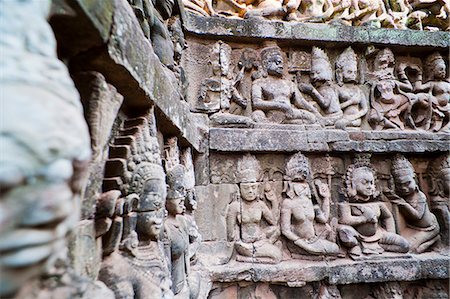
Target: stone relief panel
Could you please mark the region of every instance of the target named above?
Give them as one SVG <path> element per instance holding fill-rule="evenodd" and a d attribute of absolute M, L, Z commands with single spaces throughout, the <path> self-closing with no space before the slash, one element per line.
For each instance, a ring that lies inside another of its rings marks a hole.
<path fill-rule="evenodd" d="M 448 218 L 448 202 L 440 202 L 437 189 L 444 195 L 443 181 L 448 179 L 444 175 L 430 187 L 427 177 L 419 172 L 429 169 L 445 174 L 448 156 L 414 158 L 410 161 L 402 155 L 387 156 L 379 155 L 373 157 L 369 154 L 355 154 L 352 159 L 337 155 L 308 154 L 308 157 L 299 152 L 292 155 L 271 154 L 245 155 L 211 154 L 211 165 L 227 165 L 228 172 L 236 173 L 234 178 L 211 173 L 212 184 L 201 188 L 201 203 L 212 202 L 200 207 L 199 230 L 204 231 L 209 243 L 208 248 L 222 256 L 211 262 L 218 265 L 231 261 L 250 263 L 278 263 L 288 260 L 324 260 L 349 258 L 356 260 L 386 259 L 395 256 L 408 256 L 425 252 L 449 250 L 440 240 Z M 219 220 L 220 225 L 210 227 L 206 219 L 212 217 Z M 268 176 L 264 169 L 272 169 L 278 175 Z M 228 245 L 234 246 L 234 254 L 231 254 Z"/>
<path fill-rule="evenodd" d="M 368 1 L 362 0 L 354 1 L 346 0 L 342 1 L 330 0 L 321 1 L 315 0 L 291 0 L 282 2 L 269 0 L 261 1 L 246 1 L 226 0 L 214 2 L 208 1 L 186 1 L 182 1 L 186 9 L 196 14 L 204 16 L 216 16 L 232 18 L 266 18 L 272 20 L 277 20 L 312 23 L 328 23 L 332 25 L 351 26 L 361 26 L 373 28 L 385 28 L 427 30 L 434 31 L 440 30 L 449 31 L 450 4 L 445 1 L 407 0 L 382 0 Z"/>
<path fill-rule="evenodd" d="M 363 51 L 356 51 L 350 47 L 343 49 L 324 49 L 313 47 L 307 50 L 293 48 L 281 49 L 275 42 L 267 42 L 256 50 L 253 45 L 246 46 L 230 44 L 220 41 L 212 45 L 199 44 L 193 40 L 192 49 L 188 49 L 185 62 L 195 61 L 201 52 L 210 51 L 209 62 L 213 75 L 209 77 L 205 76 L 208 72 L 203 63 L 204 72 L 195 74 L 189 78 L 193 83 L 188 90 L 191 95 L 188 99 L 193 111 L 210 114 L 211 125 L 220 127 L 279 128 L 283 127 L 313 130 L 327 128 L 333 128 L 347 130 L 412 130 L 424 132 L 448 132 L 450 124 L 449 103 L 450 95 L 447 62 L 440 52 L 429 53 L 425 56 L 415 56 L 411 53 L 396 54 L 388 48 L 376 48 L 369 46 Z"/>

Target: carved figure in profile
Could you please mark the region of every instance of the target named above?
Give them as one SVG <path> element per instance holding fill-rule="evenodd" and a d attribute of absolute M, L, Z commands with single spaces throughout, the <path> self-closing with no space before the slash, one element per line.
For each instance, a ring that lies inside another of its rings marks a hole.
<path fill-rule="evenodd" d="M 228 241 L 235 241 L 235 247 L 237 254 L 237 260 L 241 261 L 261 263 L 277 263 L 281 261 L 282 254 L 280 248 L 275 244 L 280 234 L 278 226 L 279 214 L 279 200 L 275 195 L 269 184 L 265 184 L 263 193 L 261 195 L 259 179 L 261 170 L 259 163 L 254 156 L 247 154 L 238 161 L 238 172 L 240 195 L 237 195 L 234 201 L 229 204 L 226 219 Z M 270 207 L 265 203 L 263 196 L 270 203 Z M 263 221 L 267 222 L 268 226 L 263 226 Z"/>
<path fill-rule="evenodd" d="M 337 128 L 345 128 L 346 126 L 355 127 L 360 127 L 364 116 L 366 115 L 369 109 L 368 99 L 358 84 L 357 79 L 358 68 L 357 67 L 357 56 L 351 47 L 349 47 L 342 53 L 338 57 L 336 61 L 336 80 L 338 84 L 338 94 L 341 108 L 343 111 L 343 118 L 335 123 Z"/>
<path fill-rule="evenodd" d="M 281 232 L 289 241 L 287 245 L 289 249 L 293 254 L 302 255 L 336 255 L 340 252 L 337 244 L 329 240 L 333 234 L 330 227 L 327 223 L 329 220 L 329 209 L 331 194 L 327 184 L 323 183 L 318 179 L 314 183 L 319 190 L 318 195 L 322 200 L 322 205 L 314 204 L 310 187 L 310 174 L 309 163 L 306 157 L 299 152 L 293 155 L 288 161 L 286 167 L 286 180 L 284 190 L 284 197 L 281 209 Z M 319 232 L 316 228 L 316 223 L 322 223 L 326 228 Z"/>
<path fill-rule="evenodd" d="M 252 117 L 255 121 L 260 122 L 290 123 L 307 124 L 311 124 L 316 123 L 317 119 L 321 117 L 320 113 L 304 99 L 300 92 L 294 83 L 283 78 L 284 72 L 284 62 L 281 50 L 277 45 L 264 48 L 261 52 L 261 58 L 264 76 L 254 81 L 252 87 L 252 102 L 254 111 Z"/>
<path fill-rule="evenodd" d="M 401 236 L 395 233 L 395 224 L 393 216 L 385 203 L 379 200 L 379 193 L 376 189 L 376 173 L 370 164 L 370 156 L 363 154 L 356 157 L 354 163 L 349 166 L 345 175 L 345 180 L 344 184 L 345 188 L 346 201 L 339 203 L 338 209 L 340 226 L 338 230 L 339 237 L 343 245 L 348 246 L 350 258 L 359 259 L 372 255 L 377 255 L 387 251 L 405 253 L 409 251 L 409 244 L 407 240 Z"/>
<path fill-rule="evenodd" d="M 332 79 L 333 75 L 331 65 L 327 55 L 321 48 L 314 47 L 312 51 L 311 60 L 310 80 L 312 84 L 299 84 L 299 89 L 304 93 L 309 94 L 316 103 L 317 103 L 321 110 L 323 115 L 323 123 L 327 126 L 333 126 L 337 120 L 342 118 L 343 113 L 340 107 L 339 99 L 336 85 L 333 83 Z"/>
<path fill-rule="evenodd" d="M 395 60 L 394 55 L 390 49 L 386 48 L 377 53 L 374 63 L 374 69 L 375 81 L 371 89 L 371 100 L 372 108 L 369 115 L 369 122 L 373 129 L 405 129 L 404 123 L 405 113 L 408 109 L 410 104 L 408 92 L 412 91 L 412 86 L 408 79 L 404 73 L 399 74 L 400 80 L 397 80 L 394 75 L 394 70 Z"/>
<path fill-rule="evenodd" d="M 397 206 L 400 213 L 404 218 L 407 226 L 402 233 L 409 241 L 412 252 L 421 253 L 425 251 L 435 244 L 440 240 L 439 232 L 440 228 L 435 215 L 430 212 L 425 194 L 419 188 L 416 182 L 416 178 L 412 164 L 403 156 L 397 153 L 392 162 L 392 173 L 395 184 L 396 193 L 386 193 L 386 196 Z"/>
<path fill-rule="evenodd" d="M 289 21 L 293 20 L 296 21 L 319 22 L 323 22 L 329 18 L 333 14 L 334 10 L 333 3 L 329 0 L 289 0 L 286 5 L 287 17 L 285 18 Z"/>
<path fill-rule="evenodd" d="M 430 102 L 432 106 L 432 111 L 431 122 L 428 129 L 434 131 L 441 131 L 450 132 L 450 82 L 447 77 L 446 64 L 443 58 L 439 52 L 435 52 L 426 58 L 425 63 L 426 78 L 424 84 L 420 80 L 416 82 L 415 87 L 416 91 L 426 92 L 428 95 L 426 103 Z"/>
<path fill-rule="evenodd" d="M 450 156 L 447 154 L 443 154 L 429 163 L 427 171 L 430 177 L 430 192 L 429 190 L 430 207 L 432 211 L 437 217 L 441 231 L 442 244 L 449 244 L 449 240 L 450 218 L 449 203 L 448 199 L 450 198 Z"/>

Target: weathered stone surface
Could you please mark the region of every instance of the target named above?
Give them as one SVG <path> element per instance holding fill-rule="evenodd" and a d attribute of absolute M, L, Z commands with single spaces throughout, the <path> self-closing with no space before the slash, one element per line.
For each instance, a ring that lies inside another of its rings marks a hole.
<path fill-rule="evenodd" d="M 242 20 L 237 19 L 215 18 L 202 17 L 189 13 L 184 21 L 186 30 L 191 33 L 202 36 L 225 38 L 244 38 L 248 40 L 277 39 L 282 41 L 288 40 L 292 43 L 313 44 L 318 45 L 322 44 L 331 46 L 337 43 L 356 44 L 372 44 L 398 46 L 420 47 L 425 48 L 432 47 L 444 49 L 450 47 L 450 33 L 446 32 L 433 32 L 406 30 L 381 29 L 345 26 L 335 26 L 323 24 L 290 23 L 279 21 L 265 20 L 257 18 L 253 18 Z"/>
<path fill-rule="evenodd" d="M 238 193 L 238 187 L 234 184 L 211 184 L 207 186 L 196 186 L 196 191 L 198 203 L 198 208 L 195 214 L 196 221 L 204 241 L 226 240 L 226 219 L 227 206 L 232 199 L 230 195 Z M 214 218 L 214 222 L 210 220 Z"/>
<path fill-rule="evenodd" d="M 443 133 L 394 132 L 363 131 L 355 132 L 350 132 L 339 130 L 313 130 L 307 131 L 248 129 L 214 128 L 210 128 L 209 143 L 210 150 L 226 152 L 238 152 L 242 151 L 261 152 L 291 152 L 296 151 L 319 152 L 341 151 L 348 152 L 372 152 L 376 153 L 391 152 L 432 152 L 447 151 L 449 147 L 450 135 Z"/>

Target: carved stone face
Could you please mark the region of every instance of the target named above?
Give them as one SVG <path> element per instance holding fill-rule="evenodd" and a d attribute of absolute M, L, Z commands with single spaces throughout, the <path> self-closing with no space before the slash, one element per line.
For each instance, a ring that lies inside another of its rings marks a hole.
<path fill-rule="evenodd" d="M 395 177 L 395 183 L 397 192 L 401 195 L 408 195 L 413 193 L 417 189 L 417 185 L 414 178 L 414 174 L 408 171 L 407 173 L 406 171 Z"/>
<path fill-rule="evenodd" d="M 178 197 L 176 198 L 170 199 L 168 198 L 166 202 L 166 208 L 169 214 L 173 216 L 183 213 L 185 209 L 184 202 L 184 197 Z"/>
<path fill-rule="evenodd" d="M 240 186 L 240 190 L 241 196 L 244 200 L 248 201 L 252 201 L 256 199 L 257 198 L 258 184 L 259 183 L 241 183 Z"/>
<path fill-rule="evenodd" d="M 163 179 L 152 179 L 146 181 L 144 185 L 143 191 L 140 200 L 139 198 L 140 206 L 140 211 L 147 211 L 156 210 L 164 206 L 164 202 L 166 190 L 166 186 Z"/>
<path fill-rule="evenodd" d="M 271 54 L 267 59 L 266 63 L 267 73 L 274 76 L 281 77 L 283 76 L 284 65 L 282 56 L 279 54 Z"/>
<path fill-rule="evenodd" d="M 374 194 L 376 190 L 374 177 L 373 173 L 369 170 L 365 168 L 358 168 L 353 171 L 352 187 L 355 191 L 358 199 L 365 201 L 369 200 Z"/>
<path fill-rule="evenodd" d="M 342 70 L 343 81 L 346 82 L 355 82 L 357 77 L 357 66 L 355 62 L 353 61 L 348 61 L 348 63 L 343 66 L 341 72 Z"/>
<path fill-rule="evenodd" d="M 164 209 L 161 207 L 154 211 L 142 212 L 138 213 L 137 218 L 136 228 L 139 235 L 146 234 L 149 238 L 153 240 L 157 240 L 159 236 L 162 227 L 164 216 Z"/>
<path fill-rule="evenodd" d="M 432 71 L 435 79 L 445 79 L 446 75 L 446 67 L 445 63 L 443 59 L 438 59 L 434 61 L 434 63 Z"/>
<path fill-rule="evenodd" d="M 312 83 L 316 82 L 327 81 L 331 80 L 332 75 L 330 70 L 327 66 L 326 63 L 313 63 L 311 67 L 310 78 Z"/>

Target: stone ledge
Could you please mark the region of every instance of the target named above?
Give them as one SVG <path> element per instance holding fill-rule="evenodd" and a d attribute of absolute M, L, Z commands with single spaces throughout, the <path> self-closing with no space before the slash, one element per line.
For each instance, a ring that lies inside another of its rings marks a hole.
<path fill-rule="evenodd" d="M 258 18 L 246 19 L 235 19 L 220 17 L 203 17 L 191 13 L 187 13 L 183 21 L 186 30 L 190 33 L 201 36 L 206 36 L 215 38 L 234 39 L 246 39 L 261 40 L 265 39 L 286 40 L 297 43 L 312 45 L 344 43 L 353 45 L 358 44 L 369 44 L 391 46 L 409 47 L 436 48 L 447 49 L 450 45 L 450 32 L 435 32 L 408 30 L 384 29 L 344 26 L 333 26 L 326 24 L 301 23 L 267 20 Z"/>
<path fill-rule="evenodd" d="M 437 253 L 425 253 L 418 255 L 409 255 L 406 257 L 399 256 L 390 258 L 375 260 L 355 261 L 348 259 L 340 259 L 332 261 L 307 261 L 293 260 L 285 261 L 275 265 L 232 262 L 225 265 L 208 267 L 210 277 L 213 282 L 233 282 L 240 281 L 269 282 L 279 284 L 285 284 L 289 285 L 315 281 L 326 280 L 332 284 L 346 284 L 393 281 L 408 281 L 424 279 L 448 279 L 449 275 L 449 269 L 450 257 Z"/>
<path fill-rule="evenodd" d="M 107 1 L 105 5 L 86 0 L 76 0 L 72 1 L 64 0 L 62 4 L 54 4 L 54 13 L 51 19 L 56 20 L 54 28 L 57 36 L 64 37 L 63 47 L 80 49 L 80 52 L 63 51 L 70 60 L 71 71 L 98 71 L 104 75 L 108 83 L 112 84 L 124 98 L 123 111 L 133 110 L 132 114 L 137 111 L 144 110 L 155 104 L 159 126 L 166 133 L 172 135 L 180 135 L 182 143 L 192 145 L 196 151 L 203 152 L 206 148 L 204 137 L 208 123 L 207 116 L 191 114 L 189 106 L 181 97 L 176 84 L 174 75 L 165 67 L 161 64 L 150 43 L 145 37 L 130 5 L 124 0 Z M 89 29 L 90 35 L 85 37 L 75 34 L 77 24 L 85 24 Z M 65 15 L 62 11 L 68 2 L 77 16 Z M 96 44 L 90 41 L 95 37 Z M 71 31 L 66 28 L 76 28 Z"/>
<path fill-rule="evenodd" d="M 444 152 L 450 150 L 450 134 L 442 133 L 433 133 L 409 131 L 347 131 L 330 129 L 303 131 L 294 130 L 262 129 L 222 128 L 211 128 L 209 134 L 209 149 L 222 152 L 294 152 L 298 151 L 313 152 L 329 152 L 333 151 L 354 152 L 364 152 L 368 151 L 376 153 L 395 152 L 402 152 L 407 153 Z"/>

